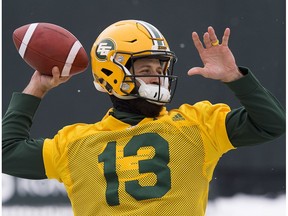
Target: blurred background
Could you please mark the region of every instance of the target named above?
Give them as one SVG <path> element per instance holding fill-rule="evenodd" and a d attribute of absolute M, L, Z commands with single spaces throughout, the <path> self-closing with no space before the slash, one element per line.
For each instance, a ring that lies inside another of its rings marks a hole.
<path fill-rule="evenodd" d="M 125 19 L 138 19 L 147 21 L 154 25 L 161 31 L 168 41 L 171 50 L 175 52 L 178 57 L 178 62 L 175 67 L 175 73 L 179 76 L 178 87 L 172 103 L 167 108 L 176 107 L 183 103 L 194 103 L 201 100 L 209 100 L 213 103 L 224 102 L 235 108 L 239 106 L 238 102 L 226 86 L 217 81 L 209 80 L 199 76 L 187 77 L 186 73 L 191 67 L 202 66 L 200 59 L 191 39 L 191 31 L 197 31 L 201 36 L 210 24 L 214 27 L 220 39 L 225 28 L 231 27 L 231 35 L 229 45 L 236 59 L 238 65 L 249 67 L 264 86 L 272 92 L 279 100 L 281 104 L 285 107 L 285 83 L 286 79 L 285 36 L 285 0 L 221 0 L 217 1 L 209 0 L 96 0 L 69 1 L 65 0 L 60 1 L 52 0 L 43 1 L 33 0 L 20 1 L 16 0 L 10 0 L 2 2 L 2 116 L 7 109 L 11 95 L 15 91 L 22 91 L 29 81 L 33 71 L 22 59 L 15 48 L 12 38 L 12 34 L 15 29 L 23 25 L 35 22 L 50 22 L 61 26 L 72 32 L 81 42 L 88 54 L 98 34 L 109 25 L 117 21 Z M 259 197 L 268 199 L 272 202 L 276 199 L 281 198 L 281 207 L 275 205 L 281 213 L 270 215 L 284 215 L 284 211 L 286 187 L 286 157 L 285 136 L 274 141 L 258 146 L 239 148 L 223 156 L 215 170 L 213 179 L 211 183 L 209 200 L 211 208 L 221 199 L 231 200 L 238 196 Z M 51 91 L 43 100 L 35 118 L 31 133 L 31 137 L 51 137 L 64 126 L 78 122 L 92 123 L 100 120 L 111 106 L 109 98 L 105 94 L 95 91 L 90 66 L 85 72 L 74 77 L 67 83 Z M 2 204 L 3 216 L 14 215 L 72 215 L 66 193 L 63 186 L 59 182 L 45 180 L 35 181 L 16 178 L 2 174 Z M 244 213 L 245 207 L 253 201 L 248 199 L 241 199 L 239 211 L 243 215 L 256 215 Z M 259 211 L 263 215 L 269 211 L 262 207 Z M 207 215 L 211 212 L 208 208 Z"/>

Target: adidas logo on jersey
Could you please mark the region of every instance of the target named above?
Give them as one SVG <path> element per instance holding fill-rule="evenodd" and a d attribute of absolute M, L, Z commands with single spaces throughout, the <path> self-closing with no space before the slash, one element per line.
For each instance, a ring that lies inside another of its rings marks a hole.
<path fill-rule="evenodd" d="M 177 114 L 174 116 L 172 118 L 173 121 L 178 121 L 185 120 L 185 119 L 182 115 L 178 113 L 179 114 Z"/>

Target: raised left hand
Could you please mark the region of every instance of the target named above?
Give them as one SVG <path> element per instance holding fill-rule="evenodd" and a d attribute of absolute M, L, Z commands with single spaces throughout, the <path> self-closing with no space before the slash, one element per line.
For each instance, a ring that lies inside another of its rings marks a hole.
<path fill-rule="evenodd" d="M 238 79 L 243 76 L 238 69 L 238 67 L 236 64 L 235 59 L 231 51 L 228 46 L 228 44 L 230 33 L 230 29 L 228 28 L 225 29 L 221 44 L 220 45 L 214 30 L 214 29 L 210 26 L 207 31 L 203 36 L 203 40 L 205 48 L 199 38 L 198 34 L 195 32 L 192 33 L 192 38 L 195 46 L 197 50 L 204 65 L 204 67 L 193 67 L 188 71 L 188 75 L 202 75 L 203 77 L 222 81 L 223 82 L 230 82 Z"/>

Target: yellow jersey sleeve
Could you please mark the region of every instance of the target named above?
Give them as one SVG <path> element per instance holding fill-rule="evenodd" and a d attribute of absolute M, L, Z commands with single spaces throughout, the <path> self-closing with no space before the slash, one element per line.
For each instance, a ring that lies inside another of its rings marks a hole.
<path fill-rule="evenodd" d="M 194 106 L 188 104 L 184 104 L 178 109 L 182 112 L 189 118 L 191 122 L 198 124 L 203 134 L 204 143 L 209 143 L 210 146 L 205 146 L 207 153 L 206 159 L 209 160 L 217 159 L 216 156 L 219 157 L 223 154 L 230 150 L 235 148 L 231 143 L 228 137 L 225 120 L 227 115 L 231 110 L 229 106 L 225 104 L 220 103 L 216 104 L 212 104 L 208 101 L 202 101 L 192 105 Z"/>
<path fill-rule="evenodd" d="M 70 182 L 70 175 L 68 167 L 69 162 L 67 157 L 69 149 L 69 144 L 73 143 L 74 141 L 83 138 L 81 137 L 89 135 L 89 131 L 91 132 L 94 130 L 88 130 L 95 125 L 82 124 L 78 124 L 71 125 L 65 127 L 61 130 L 51 139 L 45 139 L 43 147 L 43 153 L 44 163 L 46 175 L 49 179 L 56 179 L 61 182 Z"/>

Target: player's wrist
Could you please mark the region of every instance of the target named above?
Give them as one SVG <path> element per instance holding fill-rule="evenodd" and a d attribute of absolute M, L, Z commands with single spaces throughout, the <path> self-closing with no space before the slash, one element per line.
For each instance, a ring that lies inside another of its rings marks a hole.
<path fill-rule="evenodd" d="M 238 66 L 236 70 L 235 68 L 235 71 L 231 72 L 230 75 L 221 80 L 223 82 L 227 83 L 235 81 L 243 77 L 244 76 L 240 71 L 238 68 Z"/>
<path fill-rule="evenodd" d="M 45 90 L 36 86 L 32 85 L 29 84 L 23 91 L 22 93 L 23 93 L 35 96 L 35 97 L 42 98 L 45 96 L 48 91 L 49 90 Z"/>

